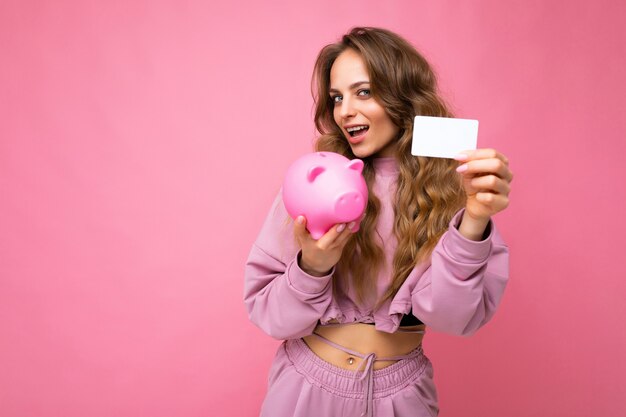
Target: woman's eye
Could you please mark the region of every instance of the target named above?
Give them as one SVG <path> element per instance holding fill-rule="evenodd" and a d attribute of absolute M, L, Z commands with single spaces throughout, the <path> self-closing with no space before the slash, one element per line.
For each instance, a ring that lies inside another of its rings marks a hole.
<path fill-rule="evenodd" d="M 337 96 L 339 95 L 335 96 L 332 96 L 331 99 L 333 102 L 333 103 L 337 103 L 341 102 L 341 96 Z"/>
<path fill-rule="evenodd" d="M 370 94 L 370 90 L 368 89 L 362 89 L 357 92 L 357 95 L 362 96 L 369 96 Z"/>

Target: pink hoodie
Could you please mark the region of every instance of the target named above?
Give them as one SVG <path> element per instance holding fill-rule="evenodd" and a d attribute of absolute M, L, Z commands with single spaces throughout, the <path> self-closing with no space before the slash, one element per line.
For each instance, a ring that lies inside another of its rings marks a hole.
<path fill-rule="evenodd" d="M 286 211 L 279 192 L 252 248 L 245 266 L 244 301 L 251 320 L 266 333 L 277 339 L 299 338 L 311 334 L 318 322 L 325 324 L 331 321 L 343 323 L 375 323 L 376 329 L 391 333 L 397 330 L 402 316 L 412 310 L 413 314 L 433 330 L 464 336 L 472 334 L 491 319 L 499 304 L 508 280 L 508 249 L 491 219 L 487 227 L 488 236 L 483 241 L 472 241 L 461 235 L 457 228 L 462 218 L 464 209 L 458 211 L 435 247 L 430 261 L 417 265 L 409 275 L 393 299 L 374 311 L 372 301 L 358 305 L 355 291 L 343 285 L 345 297 L 337 298 L 333 296 L 331 281 L 335 268 L 325 277 L 316 277 L 305 273 L 298 265 L 300 250 L 293 234 L 293 223 Z M 381 210 L 377 227 L 380 245 L 386 254 L 386 265 L 381 269 L 378 279 L 378 296 L 382 295 L 390 283 L 391 262 L 397 243 L 393 231 L 393 209 L 391 199 L 394 194 L 398 168 L 394 158 L 378 158 L 373 160 L 376 176 L 372 191 L 381 199 Z"/>

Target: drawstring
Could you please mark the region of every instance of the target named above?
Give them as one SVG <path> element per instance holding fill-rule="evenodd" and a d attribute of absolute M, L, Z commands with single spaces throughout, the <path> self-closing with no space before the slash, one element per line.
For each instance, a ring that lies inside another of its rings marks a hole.
<path fill-rule="evenodd" d="M 371 353 L 364 355 L 358 352 L 349 349 L 337 344 L 314 332 L 312 334 L 331 346 L 344 352 L 362 359 L 362 361 L 358 368 L 354 371 L 356 375 L 362 370 L 363 372 L 359 378 L 360 382 L 365 380 L 364 393 L 364 409 L 361 416 L 369 417 L 373 417 L 373 403 L 374 381 L 374 373 L 373 364 L 377 361 L 393 361 L 416 357 L 420 352 L 415 352 L 405 355 L 386 358 L 378 358 L 375 353 Z"/>
<path fill-rule="evenodd" d="M 371 353 L 362 358 L 364 359 L 359 367 L 356 371 L 358 373 L 363 364 L 365 364 L 365 369 L 364 367 L 363 373 L 359 379 L 362 381 L 367 378 L 364 395 L 365 393 L 364 411 L 360 416 L 373 417 L 373 372 L 373 363 L 377 360 L 375 353 Z"/>

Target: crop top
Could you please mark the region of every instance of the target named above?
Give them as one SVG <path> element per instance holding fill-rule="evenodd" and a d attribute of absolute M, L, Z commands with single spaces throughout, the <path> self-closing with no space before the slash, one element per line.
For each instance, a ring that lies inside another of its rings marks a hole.
<path fill-rule="evenodd" d="M 413 315 L 411 311 L 407 314 L 403 315 L 399 324 L 399 327 L 414 326 L 420 325 L 424 323 L 423 322 Z M 375 323 L 367 323 L 365 324 L 375 325 Z"/>
<path fill-rule="evenodd" d="M 323 277 L 309 275 L 298 266 L 298 259 L 301 252 L 293 233 L 293 223 L 286 211 L 279 191 L 248 256 L 244 272 L 244 303 L 251 321 L 269 335 L 277 339 L 301 338 L 312 333 L 317 324 L 346 323 L 371 323 L 380 331 L 392 333 L 414 316 L 431 330 L 468 337 L 489 321 L 495 313 L 503 295 L 509 277 L 509 252 L 493 220 L 489 221 L 482 240 L 475 241 L 465 238 L 458 230 L 465 208 L 460 209 L 451 220 L 448 228 L 438 241 L 429 259 L 415 266 L 393 298 L 374 309 L 375 302 L 358 302 L 354 290 L 341 281 L 342 295 L 334 296 L 331 282 L 336 268 Z M 385 262 L 377 278 L 377 295 L 382 296 L 391 282 L 392 262 L 397 243 L 393 230 L 394 214 L 392 199 L 399 170 L 395 158 L 378 158 L 371 160 L 376 174 L 371 190 L 380 200 L 381 204 L 376 231 L 376 238 L 385 255 Z"/>
<path fill-rule="evenodd" d="M 418 318 L 412 314 L 412 310 L 407 314 L 403 315 L 399 324 L 400 327 L 407 326 L 414 326 L 419 325 L 424 323 Z"/>

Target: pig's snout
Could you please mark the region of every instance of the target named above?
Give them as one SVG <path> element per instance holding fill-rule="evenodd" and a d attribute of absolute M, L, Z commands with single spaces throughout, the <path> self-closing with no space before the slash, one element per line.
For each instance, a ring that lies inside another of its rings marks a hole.
<path fill-rule="evenodd" d="M 335 205 L 335 213 L 337 216 L 339 221 L 350 221 L 356 219 L 363 211 L 365 205 L 365 201 L 360 193 L 355 191 L 354 191 L 344 193 L 337 198 Z"/>

